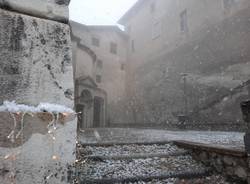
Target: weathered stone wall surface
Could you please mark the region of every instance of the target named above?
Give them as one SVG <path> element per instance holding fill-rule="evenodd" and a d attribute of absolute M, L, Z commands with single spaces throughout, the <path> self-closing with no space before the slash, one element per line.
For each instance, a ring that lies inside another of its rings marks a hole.
<path fill-rule="evenodd" d="M 244 149 L 232 148 L 228 148 L 221 146 L 209 145 L 189 142 L 181 141 L 175 141 L 175 144 L 190 151 L 193 157 L 193 158 L 214 169 L 212 172 L 216 172 L 224 175 L 228 178 L 235 181 L 235 183 L 250 183 L 250 174 L 249 159 Z M 236 145 L 233 146 L 237 147 Z"/>
<path fill-rule="evenodd" d="M 75 141 L 73 135 L 75 135 L 75 123 L 72 119 L 75 117 L 73 116 L 66 121 L 61 118 L 58 122 L 58 129 L 55 135 L 55 139 L 53 142 L 52 135 L 47 134 L 48 131 L 47 126 L 49 122 L 51 122 L 52 117 L 50 113 L 39 113 L 31 115 L 27 114 L 24 117 L 24 128 L 21 136 L 12 143 L 7 137 L 13 129 L 13 124 L 14 124 L 12 116 L 7 112 L 1 112 L 0 115 L 0 134 L 0 180 L 1 184 L 7 184 L 11 181 L 9 177 L 13 169 L 16 175 L 15 181 L 20 184 L 45 183 L 68 183 L 68 165 L 74 161 Z M 4 159 L 7 155 L 14 156 L 15 154 L 16 160 Z M 14 130 L 20 130 L 21 116 L 17 120 L 18 127 Z M 54 155 L 56 159 L 52 159 Z"/>
<path fill-rule="evenodd" d="M 202 161 L 205 165 L 210 166 L 212 166 L 215 170 L 216 171 L 222 174 L 227 176 L 229 178 L 238 181 L 242 181 L 250 183 L 250 171 L 247 157 L 238 157 L 216 153 L 212 151 L 194 151 L 192 154 L 195 159 L 198 160 Z"/>
<path fill-rule="evenodd" d="M 3 10 L 0 10 L 0 45 L 1 49 L 0 54 L 1 58 L 0 67 L 0 80 L 1 82 L 0 87 L 1 89 L 0 102 L 7 100 L 14 100 L 19 103 L 36 105 L 42 102 L 58 103 L 63 105 L 72 106 L 73 101 L 70 98 L 69 92 L 73 90 L 73 78 L 71 59 L 71 49 L 69 26 L 64 24 L 52 21 L 41 19 L 20 14 Z"/>
<path fill-rule="evenodd" d="M 198 123 L 234 123 L 239 126 L 231 129 L 238 131 L 244 125 L 241 118 L 239 102 L 249 97 L 246 90 L 242 89 L 242 83 L 246 82 L 249 78 L 249 66 L 250 56 L 247 51 L 250 47 L 249 36 L 249 25 L 247 22 L 249 15 L 249 7 L 242 10 L 230 17 L 216 24 L 208 26 L 209 28 L 197 33 L 192 40 L 180 46 L 173 51 L 160 55 L 136 70 L 135 79 L 135 88 L 128 102 L 128 110 L 131 118 L 126 122 L 165 124 L 172 124 L 178 121 L 177 117 L 181 114 L 185 114 L 185 97 L 187 101 L 187 114 L 191 115 L 195 112 L 200 111 L 206 107 L 207 112 L 201 112 L 201 118 L 194 119 Z M 183 72 L 187 74 L 185 87 L 184 88 Z"/>
<path fill-rule="evenodd" d="M 0 1 L 0 20 L 0 104 L 7 100 L 28 105 L 37 105 L 41 102 L 60 104 L 72 108 L 74 104 L 74 97 L 73 76 L 71 46 L 69 25 L 65 24 L 68 20 L 68 8 L 69 0 L 12 0 Z M 59 127 L 56 133 L 54 141 L 46 132 L 46 124 L 49 122 L 44 122 L 35 116 L 28 118 L 24 118 L 24 141 L 18 145 L 13 147 L 7 144 L 0 144 L 0 155 L 1 159 L 0 168 L 0 183 L 10 183 L 12 179 L 8 177 L 14 169 L 15 176 L 14 182 L 22 184 L 39 183 L 69 183 L 68 178 L 70 175 L 68 168 L 75 160 L 75 155 L 76 129 L 77 125 L 76 120 L 72 120 Z M 6 115 L 0 114 L 1 132 L 5 132 L 0 136 L 1 140 L 11 128 L 4 123 L 9 122 L 12 126 L 13 120 L 6 111 Z M 19 153 L 14 160 L 2 160 L 7 154 Z M 29 127 L 31 122 L 36 122 Z M 52 159 L 53 154 L 57 157 Z M 8 121 L 2 122 L 7 119 Z"/>
<path fill-rule="evenodd" d="M 0 0 L 0 7 L 2 8 L 6 8 L 14 11 L 23 13 L 38 17 L 54 20 L 58 21 L 67 22 L 69 17 L 69 12 L 68 7 L 70 0 Z"/>

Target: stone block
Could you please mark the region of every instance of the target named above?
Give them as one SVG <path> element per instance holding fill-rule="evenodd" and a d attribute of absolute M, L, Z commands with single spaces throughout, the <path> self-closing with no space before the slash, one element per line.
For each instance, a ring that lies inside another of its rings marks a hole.
<path fill-rule="evenodd" d="M 73 73 L 71 55 L 71 51 L 70 30 L 68 25 L 54 21 L 48 20 L 0 9 L 0 104 L 5 100 L 13 101 L 24 104 L 36 106 L 41 102 L 60 104 L 68 107 L 73 108 L 74 100 Z M 17 183 L 22 184 L 37 183 L 35 184 L 51 183 L 55 184 L 68 183 L 67 178 L 68 166 L 74 163 L 75 157 L 74 153 L 75 149 L 76 133 L 76 120 L 70 121 L 57 131 L 54 145 L 47 134 L 44 126 L 40 127 L 44 122 L 36 118 L 32 120 L 25 120 L 25 122 L 37 122 L 40 126 L 35 126 L 30 130 L 25 128 L 28 132 L 25 140 L 16 147 L 7 145 L 0 145 L 0 156 L 1 158 L 14 151 L 16 153 L 21 152 L 15 160 L 15 162 L 6 162 L 0 165 L 5 166 L 0 168 L 0 183 L 6 184 L 11 182 L 9 177 L 5 177 L 11 172 L 12 167 L 17 171 L 16 176 Z M 43 5 L 42 1 L 7 0 L 5 2 L 18 3 L 23 3 L 23 6 L 29 2 L 29 7 L 36 6 L 37 9 L 43 9 Z M 0 123 L 1 133 L 0 138 L 3 139 L 5 134 L 1 132 L 10 129 L 5 129 L 4 123 Z M 68 3 L 65 1 L 57 1 L 58 6 L 64 6 L 62 2 Z M 54 152 L 59 158 L 51 159 Z M 53 2 L 48 0 L 48 3 L 43 3 L 49 5 Z M 6 117 L 0 114 L 0 118 Z"/>
<path fill-rule="evenodd" d="M 69 12 L 68 7 L 70 0 L 0 0 L 0 7 L 3 7 L 9 9 L 26 14 L 37 17 L 45 18 L 49 19 L 63 22 L 67 22 L 69 17 Z"/>
<path fill-rule="evenodd" d="M 206 162 L 208 158 L 208 154 L 205 152 L 201 152 L 199 156 L 200 160 L 204 162 Z"/>
<path fill-rule="evenodd" d="M 0 103 L 7 100 L 30 105 L 37 105 L 41 102 L 46 102 L 64 105 L 69 107 L 73 107 L 73 96 L 70 97 L 67 92 L 69 91 L 73 91 L 73 73 L 71 55 L 71 51 L 70 30 L 68 25 L 56 22 L 24 15 L 17 13 L 7 11 L 0 9 L 0 93 Z"/>
<path fill-rule="evenodd" d="M 226 167 L 225 169 L 225 173 L 229 176 L 233 176 L 234 174 L 234 168 L 232 167 Z"/>
<path fill-rule="evenodd" d="M 247 170 L 246 172 L 245 168 L 239 166 L 239 168 L 238 166 L 235 170 L 235 175 L 242 179 L 246 180 L 247 178 Z"/>
<path fill-rule="evenodd" d="M 236 165 L 236 161 L 234 160 L 232 160 L 234 159 L 228 156 L 224 156 L 223 159 L 223 161 L 226 165 L 231 166 L 235 166 Z"/>
<path fill-rule="evenodd" d="M 0 160 L 1 170 L 6 172 L 0 175 L 0 180 L 2 184 L 7 184 L 11 181 L 9 178 L 11 172 L 15 172 L 15 181 L 20 184 L 35 183 L 52 183 L 54 184 L 69 183 L 68 179 L 68 166 L 74 162 L 75 160 L 76 131 L 74 118 L 70 118 L 67 122 L 59 120 L 58 123 L 58 129 L 54 135 L 56 139 L 53 142 L 52 135 L 48 134 L 47 124 L 52 120 L 46 118 L 50 116 L 48 113 L 37 113 L 32 116 L 26 114 L 24 121 L 24 128 L 21 136 L 12 143 L 7 139 L 5 140 L 0 139 L 0 158 L 6 158 Z M 13 125 L 13 119 L 8 112 L 1 112 L 0 117 L 4 117 L 4 120 L 0 121 L 2 132 L 6 137 L 11 131 L 8 124 Z M 13 155 L 15 155 L 15 160 L 12 160 Z M 15 135 L 17 135 L 18 131 L 15 131 Z M 5 157 L 10 155 L 10 159 Z M 16 124 L 20 124 L 19 120 Z"/>

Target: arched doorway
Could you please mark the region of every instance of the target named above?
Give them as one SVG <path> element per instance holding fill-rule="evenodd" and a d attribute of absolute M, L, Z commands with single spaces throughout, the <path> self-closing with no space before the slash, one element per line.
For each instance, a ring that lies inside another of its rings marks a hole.
<path fill-rule="evenodd" d="M 94 109 L 93 124 L 94 127 L 101 127 L 103 125 L 104 117 L 104 99 L 100 97 L 94 97 Z"/>
<path fill-rule="evenodd" d="M 98 87 L 94 80 L 90 77 L 83 77 L 76 80 L 76 92 L 77 90 L 76 96 L 77 94 L 76 101 L 76 110 L 77 112 L 81 112 L 78 116 L 78 126 L 79 130 L 82 130 L 86 128 L 103 127 L 105 126 L 106 114 L 106 109 L 107 95 L 105 91 L 99 88 Z"/>
<path fill-rule="evenodd" d="M 85 106 L 81 104 L 77 104 L 76 107 L 77 116 L 78 124 L 78 129 L 84 129 L 83 123 L 84 117 L 84 108 Z"/>
<path fill-rule="evenodd" d="M 91 126 L 91 122 L 92 120 L 91 115 L 92 115 L 91 111 L 93 100 L 93 98 L 91 92 L 88 90 L 83 90 L 80 97 L 80 104 L 77 105 L 77 112 L 81 112 L 78 117 L 79 127 L 81 129 L 87 128 Z"/>

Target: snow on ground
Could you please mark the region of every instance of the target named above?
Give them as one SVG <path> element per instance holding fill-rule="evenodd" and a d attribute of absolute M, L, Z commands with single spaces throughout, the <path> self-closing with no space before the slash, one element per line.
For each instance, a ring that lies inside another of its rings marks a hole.
<path fill-rule="evenodd" d="M 115 145 L 106 147 L 100 146 L 80 146 L 81 151 L 81 157 L 78 157 L 77 168 L 80 172 L 80 176 L 81 180 L 92 179 L 124 179 L 133 177 L 138 178 L 153 176 L 160 176 L 177 173 L 201 173 L 209 169 L 200 163 L 192 159 L 191 155 L 187 154 L 167 156 L 165 157 L 150 156 L 147 158 L 135 158 L 134 156 L 138 154 L 140 155 L 145 153 L 149 154 L 156 153 L 177 153 L 183 150 L 170 143 L 162 145 L 152 144 L 154 145 Z M 213 176 L 202 177 L 190 179 L 180 179 L 176 178 L 162 179 L 156 179 L 147 182 L 143 181 L 131 182 L 131 184 L 193 184 L 208 184 L 212 183 L 221 184 L 228 184 L 223 176 L 211 175 Z M 123 159 L 103 158 L 98 157 L 94 159 L 89 157 L 95 155 L 107 155 L 111 156 L 124 155 L 130 154 L 131 157 Z"/>
<path fill-rule="evenodd" d="M 223 176 L 216 175 L 212 175 L 212 176 L 200 178 L 198 179 L 180 179 L 172 178 L 164 180 L 154 180 L 150 182 L 138 182 L 135 184 L 230 184 L 225 179 Z M 230 183 L 231 184 L 237 184 L 235 183 Z"/>
<path fill-rule="evenodd" d="M 158 157 L 143 159 L 117 160 L 106 160 L 102 162 L 90 160 L 80 166 L 81 173 L 81 177 L 85 178 L 89 178 L 89 177 L 97 179 L 110 178 L 124 178 L 128 177 L 147 176 L 155 176 L 159 175 L 168 174 L 171 172 L 181 172 L 204 171 L 207 169 L 203 165 L 192 159 L 191 155 L 183 155 L 185 156 L 180 156 L 164 158 L 158 158 Z"/>
<path fill-rule="evenodd" d="M 110 142 L 148 142 L 167 141 L 182 140 L 195 142 L 202 143 L 217 145 L 232 148 L 243 149 L 244 147 L 243 139 L 244 133 L 237 132 L 205 131 L 173 131 L 154 129 L 147 129 L 125 128 L 107 128 L 105 129 L 89 129 L 82 133 L 79 137 L 79 141 L 82 143 L 87 143 Z M 98 139 L 94 136 L 94 131 L 98 132 L 100 138 Z"/>
<path fill-rule="evenodd" d="M 97 146 L 99 147 L 93 146 L 88 146 L 81 148 L 81 152 L 82 150 L 84 155 L 86 153 L 91 153 L 91 155 L 106 156 L 111 156 L 109 157 L 120 155 L 126 155 L 145 154 L 150 154 L 148 153 L 157 154 L 169 154 L 179 152 L 184 152 L 184 149 L 181 149 L 176 146 L 171 144 L 157 145 L 156 144 L 150 145 L 138 145 L 134 144 L 132 145 L 116 145 L 108 147 L 102 146 Z"/>

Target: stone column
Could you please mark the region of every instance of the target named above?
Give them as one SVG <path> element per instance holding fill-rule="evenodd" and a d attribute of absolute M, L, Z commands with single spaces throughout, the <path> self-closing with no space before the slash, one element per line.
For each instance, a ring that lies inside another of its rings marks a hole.
<path fill-rule="evenodd" d="M 37 105 L 41 102 L 45 102 L 59 104 L 73 108 L 74 104 L 74 98 L 73 75 L 70 30 L 68 23 L 68 5 L 70 0 L 0 0 L 0 84 L 0 105 L 3 101 L 7 100 L 28 105 Z M 76 130 L 77 122 L 74 120 L 69 122 L 59 129 L 56 135 L 56 140 L 53 146 L 53 151 L 60 157 L 56 162 L 51 160 L 51 148 L 48 134 L 37 133 L 33 132 L 29 139 L 20 147 L 13 148 L 0 146 L 0 160 L 7 153 L 14 150 L 16 151 L 21 148 L 21 155 L 15 166 L 19 174 L 19 178 L 17 178 L 17 183 L 22 184 L 39 183 L 68 183 L 68 166 L 72 164 L 75 160 Z M 5 181 L 0 173 L 0 183 L 10 183 L 9 181 Z M 6 168 L 0 162 L 0 172 Z"/>

